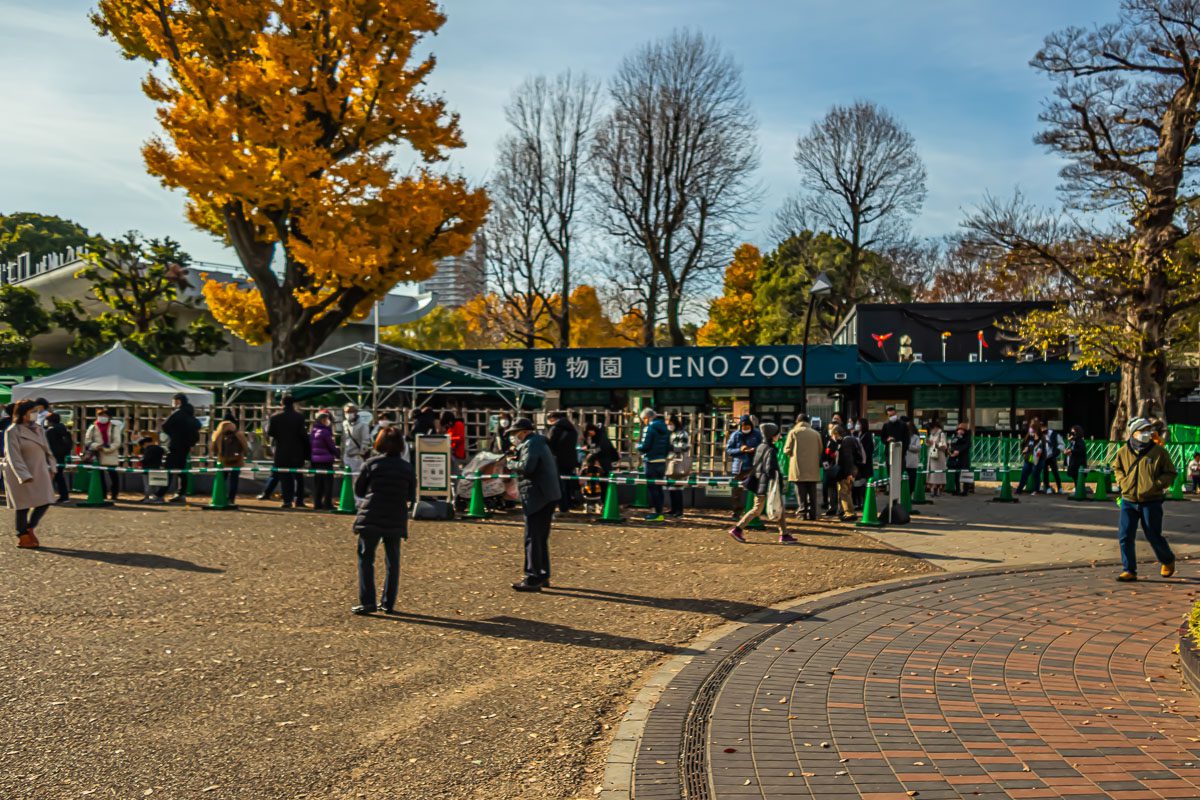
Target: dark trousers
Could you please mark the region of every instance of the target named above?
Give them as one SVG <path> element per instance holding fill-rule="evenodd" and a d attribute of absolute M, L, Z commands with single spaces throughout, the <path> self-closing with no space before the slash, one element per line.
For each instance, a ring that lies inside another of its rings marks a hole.
<path fill-rule="evenodd" d="M 361 605 L 372 607 L 377 605 L 375 581 L 375 560 L 378 544 L 382 541 L 384 546 L 385 566 L 386 570 L 382 598 L 378 606 L 389 610 L 394 608 L 398 591 L 400 556 L 400 534 L 380 535 L 379 534 L 359 534 L 358 546 L 359 601 Z"/>
<path fill-rule="evenodd" d="M 227 503 L 232 505 L 236 503 L 240 482 L 240 477 L 241 469 L 238 468 L 224 470 L 226 478 L 226 495 Z"/>
<path fill-rule="evenodd" d="M 107 468 L 101 472 L 101 481 L 102 487 L 106 495 L 110 495 L 113 500 L 118 499 L 120 488 L 120 475 L 116 468 Z"/>
<path fill-rule="evenodd" d="M 30 509 L 20 509 L 16 510 L 16 527 L 18 536 L 22 535 L 38 525 L 48 508 L 47 504 Z"/>
<path fill-rule="evenodd" d="M 905 472 L 907 476 L 910 494 L 915 492 L 917 476 L 919 467 L 906 467 Z"/>
<path fill-rule="evenodd" d="M 63 466 L 61 461 L 53 477 L 53 485 L 58 496 L 59 500 L 69 500 L 69 489 Z"/>
<path fill-rule="evenodd" d="M 525 578 L 531 583 L 548 582 L 550 578 L 550 560 L 548 543 L 555 506 L 555 503 L 548 503 L 538 511 L 525 514 Z"/>
<path fill-rule="evenodd" d="M 1023 465 L 1016 492 L 1021 492 L 1028 488 L 1031 492 L 1036 493 L 1039 489 L 1042 470 L 1042 466 L 1040 462 L 1034 462 L 1026 461 Z"/>
<path fill-rule="evenodd" d="M 1051 457 L 1046 457 L 1042 463 L 1042 482 L 1047 491 L 1050 487 L 1050 473 L 1053 471 L 1056 487 L 1061 493 L 1062 487 L 1062 480 L 1059 471 L 1057 458 Z"/>
<path fill-rule="evenodd" d="M 799 515 L 808 520 L 815 520 L 817 516 L 817 484 L 814 480 L 794 483 L 796 492 Z"/>
<path fill-rule="evenodd" d="M 839 505 L 838 490 L 839 486 L 835 476 L 836 472 L 836 467 L 825 470 L 825 476 L 823 480 L 823 498 L 822 507 L 825 512 L 831 515 L 837 513 Z"/>
<path fill-rule="evenodd" d="M 276 488 L 281 486 L 284 473 L 272 472 L 261 494 L 264 499 L 270 499 Z M 293 481 L 293 498 L 299 502 L 303 502 L 305 498 L 305 487 L 301 476 L 294 475 L 295 481 Z"/>
<path fill-rule="evenodd" d="M 558 506 L 559 510 L 565 513 L 571 509 L 576 488 L 577 481 L 569 479 L 565 477 L 560 477 L 560 498 L 558 502 Z M 561 473 L 561 475 L 568 475 L 572 473 Z"/>
<path fill-rule="evenodd" d="M 327 509 L 332 508 L 333 484 L 333 475 L 326 471 L 332 468 L 333 464 L 314 464 L 314 468 L 320 471 L 314 476 L 313 503 L 314 508 L 321 509 Z"/>
<path fill-rule="evenodd" d="M 164 498 L 174 483 L 178 480 L 177 494 L 181 496 L 185 494 L 186 482 L 186 476 L 177 474 L 172 470 L 181 470 L 186 468 L 188 453 L 184 451 L 172 451 L 168 450 L 164 465 L 168 472 L 166 485 L 159 487 L 155 494 L 160 498 Z"/>
<path fill-rule="evenodd" d="M 1200 476 L 1192 477 L 1193 491 L 1195 493 L 1200 494 Z"/>
<path fill-rule="evenodd" d="M 682 489 L 672 489 L 668 491 L 670 506 L 670 514 L 673 516 L 682 516 L 684 512 L 684 501 Z"/>
<path fill-rule="evenodd" d="M 648 487 L 648 498 L 655 514 L 662 515 L 664 508 L 664 486 L 660 483 L 650 483 Z M 660 480 L 666 477 L 666 462 L 645 462 L 644 467 L 644 478 L 654 480 Z"/>
<path fill-rule="evenodd" d="M 1123 567 L 1127 572 L 1137 573 L 1136 552 L 1136 535 L 1139 522 L 1147 540 L 1153 549 L 1156 559 L 1164 564 L 1174 563 L 1175 557 L 1162 532 L 1163 502 L 1159 501 L 1139 503 L 1133 503 L 1123 499 L 1120 506 L 1119 539 Z"/>

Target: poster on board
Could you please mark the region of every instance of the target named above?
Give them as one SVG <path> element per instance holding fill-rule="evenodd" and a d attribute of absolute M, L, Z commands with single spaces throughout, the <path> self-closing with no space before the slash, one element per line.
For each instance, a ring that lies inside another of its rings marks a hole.
<path fill-rule="evenodd" d="M 415 450 L 415 465 L 418 481 L 417 494 L 419 499 L 434 499 L 451 500 L 452 494 L 450 441 L 448 437 L 443 435 L 424 436 L 418 435 L 416 439 Z"/>

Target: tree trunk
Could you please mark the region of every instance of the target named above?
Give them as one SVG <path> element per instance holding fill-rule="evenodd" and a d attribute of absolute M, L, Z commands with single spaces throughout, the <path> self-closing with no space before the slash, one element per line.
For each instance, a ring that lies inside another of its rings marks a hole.
<path fill-rule="evenodd" d="M 681 300 L 677 286 L 668 290 L 667 305 L 667 323 L 671 346 L 681 347 L 686 345 L 686 338 L 679 323 L 679 308 Z M 753 313 L 752 309 L 747 313 Z"/>
<path fill-rule="evenodd" d="M 559 348 L 570 348 L 570 293 L 571 295 L 569 256 L 564 253 L 561 260 L 561 295 L 562 299 L 561 314 L 559 322 Z"/>
<path fill-rule="evenodd" d="M 1133 398 L 1133 390 L 1134 382 L 1133 377 L 1134 365 L 1130 363 L 1122 363 L 1120 369 L 1120 380 L 1118 386 L 1118 397 L 1109 432 L 1109 440 L 1114 441 L 1123 441 L 1126 437 L 1126 433 L 1128 422 L 1131 417 L 1130 410 L 1134 405 Z"/>
<path fill-rule="evenodd" d="M 325 325 L 309 323 L 303 314 L 303 309 L 293 298 L 287 297 L 274 301 L 275 310 L 271 322 L 271 347 L 272 365 L 277 367 L 314 355 L 329 335 Z M 292 384 L 311 377 L 308 368 L 301 366 L 295 366 L 272 374 L 272 384 Z"/>
<path fill-rule="evenodd" d="M 657 272 L 652 275 L 646 305 L 643 321 L 642 344 L 646 347 L 654 347 L 656 336 L 656 315 L 659 287 L 659 278 Z"/>

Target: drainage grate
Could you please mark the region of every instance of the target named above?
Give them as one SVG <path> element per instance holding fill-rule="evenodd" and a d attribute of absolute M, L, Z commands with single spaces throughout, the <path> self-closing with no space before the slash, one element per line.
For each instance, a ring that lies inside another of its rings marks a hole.
<path fill-rule="evenodd" d="M 686 800 L 711 800 L 707 760 L 707 748 L 708 732 L 714 703 L 722 685 L 733 670 L 746 656 L 763 642 L 794 622 L 808 618 L 810 614 L 791 614 L 783 621 L 765 629 L 740 645 L 724 659 L 705 679 L 698 688 L 685 721 L 681 745 L 680 766 L 680 781 Z"/>

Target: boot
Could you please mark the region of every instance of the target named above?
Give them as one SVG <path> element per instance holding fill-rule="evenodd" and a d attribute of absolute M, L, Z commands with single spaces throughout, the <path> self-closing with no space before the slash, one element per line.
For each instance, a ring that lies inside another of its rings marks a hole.
<path fill-rule="evenodd" d="M 31 529 L 18 536 L 18 547 L 25 549 L 34 549 L 38 548 L 40 544 L 33 530 Z"/>

